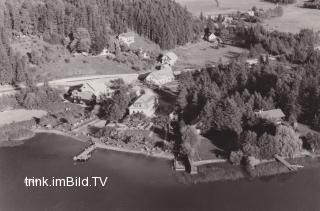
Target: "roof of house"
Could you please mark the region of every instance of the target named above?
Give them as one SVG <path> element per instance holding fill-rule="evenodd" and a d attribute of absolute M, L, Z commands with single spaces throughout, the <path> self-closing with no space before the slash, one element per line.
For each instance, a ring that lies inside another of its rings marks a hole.
<path fill-rule="evenodd" d="M 107 88 L 107 84 L 105 82 L 93 81 L 88 81 L 90 82 L 86 82 L 85 85 L 87 85 L 92 91 L 93 92 L 95 93 L 100 92 L 106 92 Z"/>
<path fill-rule="evenodd" d="M 258 63 L 258 59 L 256 58 L 251 58 L 253 59 L 248 59 L 247 58 L 246 63 L 252 65 L 253 64 L 257 64 Z"/>
<path fill-rule="evenodd" d="M 262 111 L 256 112 L 256 114 L 258 114 L 261 118 L 266 119 L 279 119 L 285 117 L 285 115 L 281 109 L 272 109 L 274 110 Z"/>
<path fill-rule="evenodd" d="M 153 103 L 156 97 L 154 94 L 144 94 L 138 98 L 134 103 L 134 104 L 129 107 L 133 107 L 134 109 L 135 105 L 140 104 L 144 107 L 140 107 L 142 108 L 146 108 L 148 104 L 149 104 Z"/>
<path fill-rule="evenodd" d="M 174 74 L 171 67 L 168 65 L 162 65 L 160 70 L 156 70 L 156 71 L 150 73 L 147 77 L 147 79 L 151 77 L 152 77 L 156 80 L 159 80 L 164 79 L 169 77 L 174 78 Z"/>
<path fill-rule="evenodd" d="M 166 53 L 162 56 L 167 57 L 172 60 L 177 60 L 178 58 L 178 56 L 173 52 L 168 52 Z"/>
<path fill-rule="evenodd" d="M 129 32 L 123 33 L 118 36 L 121 37 L 128 37 L 126 38 L 130 37 L 134 37 L 135 35 L 135 33 L 131 31 Z"/>
<path fill-rule="evenodd" d="M 91 100 L 93 96 L 92 93 L 88 92 L 79 92 L 77 95 L 83 100 Z"/>

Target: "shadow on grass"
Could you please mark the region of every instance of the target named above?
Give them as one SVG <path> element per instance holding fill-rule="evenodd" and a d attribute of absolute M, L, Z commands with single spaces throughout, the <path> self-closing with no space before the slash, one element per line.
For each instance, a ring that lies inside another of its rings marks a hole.
<path fill-rule="evenodd" d="M 225 55 L 226 58 L 231 59 L 229 60 L 235 59 L 239 57 L 241 53 L 232 51 L 228 51 Z"/>
<path fill-rule="evenodd" d="M 208 138 L 211 142 L 213 144 L 217 147 L 221 149 L 222 150 L 217 149 L 213 150 L 216 154 L 224 157 L 227 157 L 231 151 L 237 150 L 239 149 L 238 138 L 237 134 L 233 132 L 227 131 L 218 131 L 212 130 L 205 134 L 204 137 Z"/>

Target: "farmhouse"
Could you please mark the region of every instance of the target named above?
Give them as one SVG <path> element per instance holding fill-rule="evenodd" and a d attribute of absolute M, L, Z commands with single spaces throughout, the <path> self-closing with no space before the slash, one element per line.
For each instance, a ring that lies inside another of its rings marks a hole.
<path fill-rule="evenodd" d="M 178 58 L 176 54 L 172 52 L 168 52 L 162 56 L 161 59 L 161 63 L 163 64 L 167 64 L 171 66 L 172 66 L 177 62 Z"/>
<path fill-rule="evenodd" d="M 158 100 L 156 95 L 150 93 L 140 96 L 129 108 L 129 114 L 131 115 L 135 113 L 141 113 L 147 116 L 148 117 L 153 117 L 156 110 L 157 102 Z"/>
<path fill-rule="evenodd" d="M 133 33 L 127 32 L 129 33 L 124 33 L 117 36 L 117 38 L 120 42 L 121 43 L 125 44 L 129 46 L 135 42 L 135 38 Z"/>
<path fill-rule="evenodd" d="M 174 81 L 175 78 L 171 66 L 167 65 L 163 65 L 160 70 L 155 70 L 157 71 L 152 72 L 146 77 L 145 81 L 146 83 L 158 86 L 160 86 L 160 87 L 165 84 L 170 82 Z"/>
<path fill-rule="evenodd" d="M 211 34 L 207 34 L 204 36 L 204 40 L 208 41 L 209 42 L 217 42 L 217 38 L 215 34 L 213 33 L 209 33 Z"/>
<path fill-rule="evenodd" d="M 281 124 L 282 120 L 285 116 L 285 115 L 281 109 L 272 109 L 274 110 L 263 111 L 255 112 L 256 115 L 261 118 L 264 119 L 271 121 L 277 124 Z"/>
<path fill-rule="evenodd" d="M 107 84 L 107 83 L 104 82 L 92 81 L 87 82 L 87 83 L 73 87 L 70 88 L 71 96 L 72 100 L 89 101 L 99 98 L 103 95 L 104 95 L 107 97 L 111 97 L 114 92 L 114 90 L 110 88 Z"/>

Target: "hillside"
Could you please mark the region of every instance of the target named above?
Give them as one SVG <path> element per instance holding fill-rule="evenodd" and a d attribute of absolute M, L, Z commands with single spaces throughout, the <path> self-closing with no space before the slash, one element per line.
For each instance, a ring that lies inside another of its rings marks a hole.
<path fill-rule="evenodd" d="M 106 47 L 114 49 L 115 45 L 113 39 L 116 35 L 129 31 L 135 31 L 136 49 L 142 48 L 147 51 L 159 51 L 159 46 L 164 49 L 173 48 L 178 45 L 183 45 L 199 38 L 201 27 L 187 10 L 171 0 L 121 0 L 36 0 L 0 0 L 0 56 L 4 59 L 0 60 L 0 84 L 12 84 L 23 81 L 38 73 L 42 76 L 49 76 L 56 77 L 60 72 L 61 76 L 78 74 L 86 74 L 87 62 L 80 59 L 80 64 L 70 63 L 64 65 L 65 59 L 70 58 L 69 53 L 88 51 L 93 54 L 98 54 Z M 94 65 L 99 68 L 87 71 L 89 74 L 107 72 L 102 70 L 102 67 L 111 68 L 114 74 L 118 70 L 124 70 L 115 62 L 106 62 L 112 65 L 106 65 L 105 61 Z M 133 66 L 128 66 L 124 72 L 130 71 Z M 66 68 L 71 72 L 64 75 Z M 54 68 L 56 64 L 58 68 Z M 141 67 L 133 67 L 136 69 Z"/>

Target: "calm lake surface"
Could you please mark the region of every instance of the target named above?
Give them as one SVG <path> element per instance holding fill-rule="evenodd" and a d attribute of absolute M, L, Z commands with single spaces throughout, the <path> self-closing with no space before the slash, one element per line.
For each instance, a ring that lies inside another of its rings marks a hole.
<path fill-rule="evenodd" d="M 251 181 L 245 180 L 229 182 L 220 182 L 192 185 L 184 185 L 177 182 L 169 162 L 163 160 L 148 158 L 142 156 L 99 150 L 95 152 L 90 160 L 84 163 L 75 163 L 71 158 L 83 149 L 84 144 L 66 137 L 50 134 L 39 134 L 22 146 L 11 148 L 0 148 L 0 211 L 38 211 L 42 210 L 49 211 L 53 210 L 62 211 L 98 211 L 103 210 L 107 211 L 120 210 L 136 211 L 168 210 L 177 211 L 200 210 L 221 211 L 225 210 L 250 211 L 292 211 L 296 210 L 315 211 L 320 210 L 320 169 L 306 169 L 295 174 L 285 175 L 263 179 L 258 179 Z M 23 180 L 27 177 L 85 177 L 100 176 L 109 178 L 106 187 L 26 187 Z"/>

